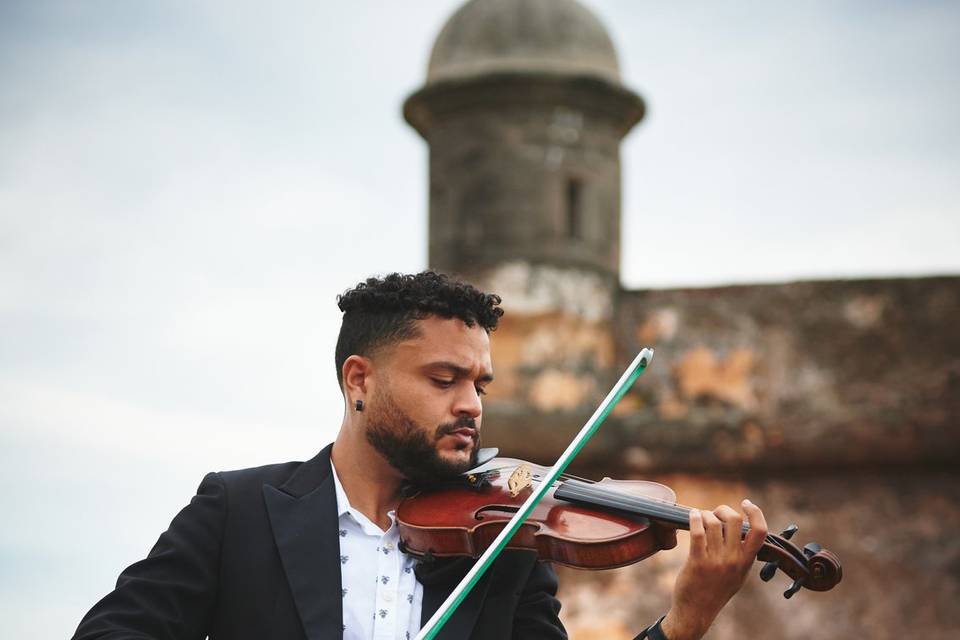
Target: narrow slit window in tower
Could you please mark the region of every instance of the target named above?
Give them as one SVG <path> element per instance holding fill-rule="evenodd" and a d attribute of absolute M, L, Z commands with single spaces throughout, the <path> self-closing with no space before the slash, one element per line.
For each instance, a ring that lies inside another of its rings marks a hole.
<path fill-rule="evenodd" d="M 569 238 L 578 239 L 582 239 L 583 235 L 582 220 L 582 185 L 579 180 L 571 178 L 567 180 L 565 197 L 566 209 L 566 230 Z"/>

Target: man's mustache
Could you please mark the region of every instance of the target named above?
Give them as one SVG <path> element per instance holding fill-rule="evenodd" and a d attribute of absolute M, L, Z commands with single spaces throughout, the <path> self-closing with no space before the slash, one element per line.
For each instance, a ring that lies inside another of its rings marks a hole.
<path fill-rule="evenodd" d="M 479 432 L 476 426 L 476 420 L 470 417 L 464 416 L 459 418 L 454 422 L 440 425 L 437 429 L 436 434 L 436 438 L 439 438 L 445 435 L 451 434 L 461 429 L 467 428 L 472 429 L 476 432 L 475 439 L 479 436 Z"/>

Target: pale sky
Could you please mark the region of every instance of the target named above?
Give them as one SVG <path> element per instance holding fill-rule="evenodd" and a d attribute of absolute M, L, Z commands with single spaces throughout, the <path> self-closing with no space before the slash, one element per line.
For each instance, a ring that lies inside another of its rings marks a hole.
<path fill-rule="evenodd" d="M 426 267 L 426 146 L 400 118 L 400 102 L 422 83 L 432 38 L 459 2 L 287 2 L 269 11 L 261 2 L 0 2 L 0 500 L 0 637 L 68 637 L 87 608 L 111 588 L 120 569 L 144 555 L 179 508 L 188 502 L 205 472 L 308 457 L 333 438 L 342 413 L 332 362 L 339 317 L 334 295 L 369 274 Z M 830 278 L 960 273 L 960 4 L 944 2 L 672 3 L 632 0 L 594 0 L 588 3 L 607 25 L 619 50 L 625 83 L 646 98 L 649 116 L 623 143 L 623 281 L 631 289 Z M 649 254 L 632 250 L 648 241 Z"/>

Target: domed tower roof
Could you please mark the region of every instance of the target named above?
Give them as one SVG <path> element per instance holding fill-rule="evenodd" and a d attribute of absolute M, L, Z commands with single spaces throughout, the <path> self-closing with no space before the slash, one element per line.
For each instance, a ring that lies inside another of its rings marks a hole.
<path fill-rule="evenodd" d="M 470 0 L 449 18 L 436 40 L 429 62 L 426 85 L 446 80 L 460 80 L 492 73 L 543 73 L 555 75 L 594 76 L 619 85 L 620 75 L 616 52 L 606 29 L 594 14 L 574 0 Z"/>

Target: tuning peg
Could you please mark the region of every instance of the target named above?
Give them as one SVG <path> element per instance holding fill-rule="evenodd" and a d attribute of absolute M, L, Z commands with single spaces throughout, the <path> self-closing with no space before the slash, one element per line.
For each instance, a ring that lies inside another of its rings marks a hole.
<path fill-rule="evenodd" d="M 783 594 L 786 599 L 790 599 L 794 594 L 800 590 L 803 584 L 804 580 L 803 578 L 799 578 L 793 582 L 793 583 Z"/>
<path fill-rule="evenodd" d="M 778 567 L 776 561 L 765 562 L 761 569 L 760 574 L 761 579 L 766 582 L 771 580 L 774 576 Z"/>
<path fill-rule="evenodd" d="M 788 540 L 792 538 L 793 536 L 799 529 L 798 525 L 794 524 L 790 524 L 789 526 L 780 533 L 780 536 Z"/>
<path fill-rule="evenodd" d="M 815 542 L 811 542 L 804 546 L 803 550 L 804 554 L 807 558 L 811 557 L 822 550 L 822 546 Z"/>

